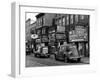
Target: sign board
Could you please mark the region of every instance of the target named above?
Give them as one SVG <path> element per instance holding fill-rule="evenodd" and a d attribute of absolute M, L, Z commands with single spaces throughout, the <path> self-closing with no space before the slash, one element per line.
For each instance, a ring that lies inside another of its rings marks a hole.
<path fill-rule="evenodd" d="M 48 42 L 48 37 L 46 36 L 42 36 L 42 42 Z"/>
<path fill-rule="evenodd" d="M 78 28 L 74 30 L 69 32 L 69 41 L 72 42 L 83 41 L 87 41 L 88 39 L 88 35 L 87 28 Z"/>
<path fill-rule="evenodd" d="M 38 35 L 37 34 L 33 34 L 32 33 L 31 38 L 34 39 L 38 38 Z"/>
<path fill-rule="evenodd" d="M 55 41 L 55 33 L 51 33 L 53 34 L 49 34 L 49 40 L 51 41 Z"/>
<path fill-rule="evenodd" d="M 64 34 L 56 34 L 56 39 L 65 39 L 66 37 L 66 35 Z"/>
<path fill-rule="evenodd" d="M 45 54 L 48 53 L 48 47 L 44 47 L 43 50 L 44 55 Z"/>
<path fill-rule="evenodd" d="M 65 30 L 65 27 L 61 26 L 57 26 L 57 32 L 63 32 L 64 34 Z"/>
<path fill-rule="evenodd" d="M 40 39 L 36 39 L 36 42 L 39 43 L 42 41 Z"/>

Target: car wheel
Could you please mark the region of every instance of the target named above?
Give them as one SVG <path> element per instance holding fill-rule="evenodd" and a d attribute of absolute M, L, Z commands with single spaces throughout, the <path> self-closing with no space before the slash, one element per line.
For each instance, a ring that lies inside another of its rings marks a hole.
<path fill-rule="evenodd" d="M 37 54 L 34 54 L 35 57 L 37 57 Z"/>
<path fill-rule="evenodd" d="M 81 58 L 79 58 L 78 57 L 77 62 L 81 62 Z"/>
<path fill-rule="evenodd" d="M 51 56 L 49 55 L 46 57 L 49 58 Z"/>
<path fill-rule="evenodd" d="M 55 55 L 55 60 L 58 60 L 56 53 Z"/>

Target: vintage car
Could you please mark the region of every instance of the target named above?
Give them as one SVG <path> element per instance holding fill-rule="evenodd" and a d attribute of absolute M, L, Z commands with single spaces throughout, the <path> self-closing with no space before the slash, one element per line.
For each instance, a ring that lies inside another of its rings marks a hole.
<path fill-rule="evenodd" d="M 48 52 L 48 47 L 41 47 L 40 49 L 39 47 L 37 51 L 35 51 L 34 56 L 37 57 L 50 57 L 50 54 Z"/>
<path fill-rule="evenodd" d="M 71 60 L 75 60 L 79 62 L 81 61 L 81 57 L 83 57 L 79 55 L 77 50 L 76 46 L 72 45 L 64 45 L 60 47 L 58 51 L 55 52 L 55 59 L 58 60 L 65 60 L 63 61 L 67 62 Z"/>

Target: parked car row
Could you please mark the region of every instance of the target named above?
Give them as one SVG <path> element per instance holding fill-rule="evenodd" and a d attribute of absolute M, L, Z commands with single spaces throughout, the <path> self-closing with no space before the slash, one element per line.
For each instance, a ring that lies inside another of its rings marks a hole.
<path fill-rule="evenodd" d="M 82 57 L 84 56 L 79 55 L 79 54 L 75 45 L 61 45 L 58 49 L 58 50 L 53 53 L 55 54 L 50 54 L 48 51 L 48 47 L 46 46 L 40 47 L 42 46 L 38 46 L 38 49 L 37 50 L 33 52 L 35 57 L 47 57 L 48 58 L 52 55 L 54 55 L 55 60 L 65 60 L 63 61 L 67 62 L 71 60 L 74 60 L 78 62 L 80 62 Z M 27 53 L 28 52 L 30 51 L 26 49 Z"/>

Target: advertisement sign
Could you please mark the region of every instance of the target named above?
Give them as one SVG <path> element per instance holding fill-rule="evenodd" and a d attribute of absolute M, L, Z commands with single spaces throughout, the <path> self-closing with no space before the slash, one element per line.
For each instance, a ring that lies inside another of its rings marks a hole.
<path fill-rule="evenodd" d="M 56 39 L 65 39 L 66 37 L 66 35 L 64 34 L 56 34 Z"/>
<path fill-rule="evenodd" d="M 36 43 L 40 43 L 42 41 L 40 39 L 36 39 Z"/>
<path fill-rule="evenodd" d="M 37 34 L 33 34 L 32 33 L 31 38 L 34 39 L 38 38 L 38 35 Z"/>
<path fill-rule="evenodd" d="M 48 42 L 48 37 L 46 36 L 42 36 L 42 42 Z"/>
<path fill-rule="evenodd" d="M 63 32 L 64 34 L 65 30 L 65 27 L 61 26 L 57 26 L 57 32 Z"/>
<path fill-rule="evenodd" d="M 43 50 L 44 55 L 45 54 L 48 53 L 48 47 L 44 47 Z"/>
<path fill-rule="evenodd" d="M 72 42 L 83 41 L 87 41 L 88 39 L 88 37 L 87 28 L 77 28 L 74 30 L 69 32 L 69 41 Z"/>
<path fill-rule="evenodd" d="M 49 34 L 49 40 L 51 41 L 55 41 L 55 33 L 51 33 L 53 34 Z"/>

